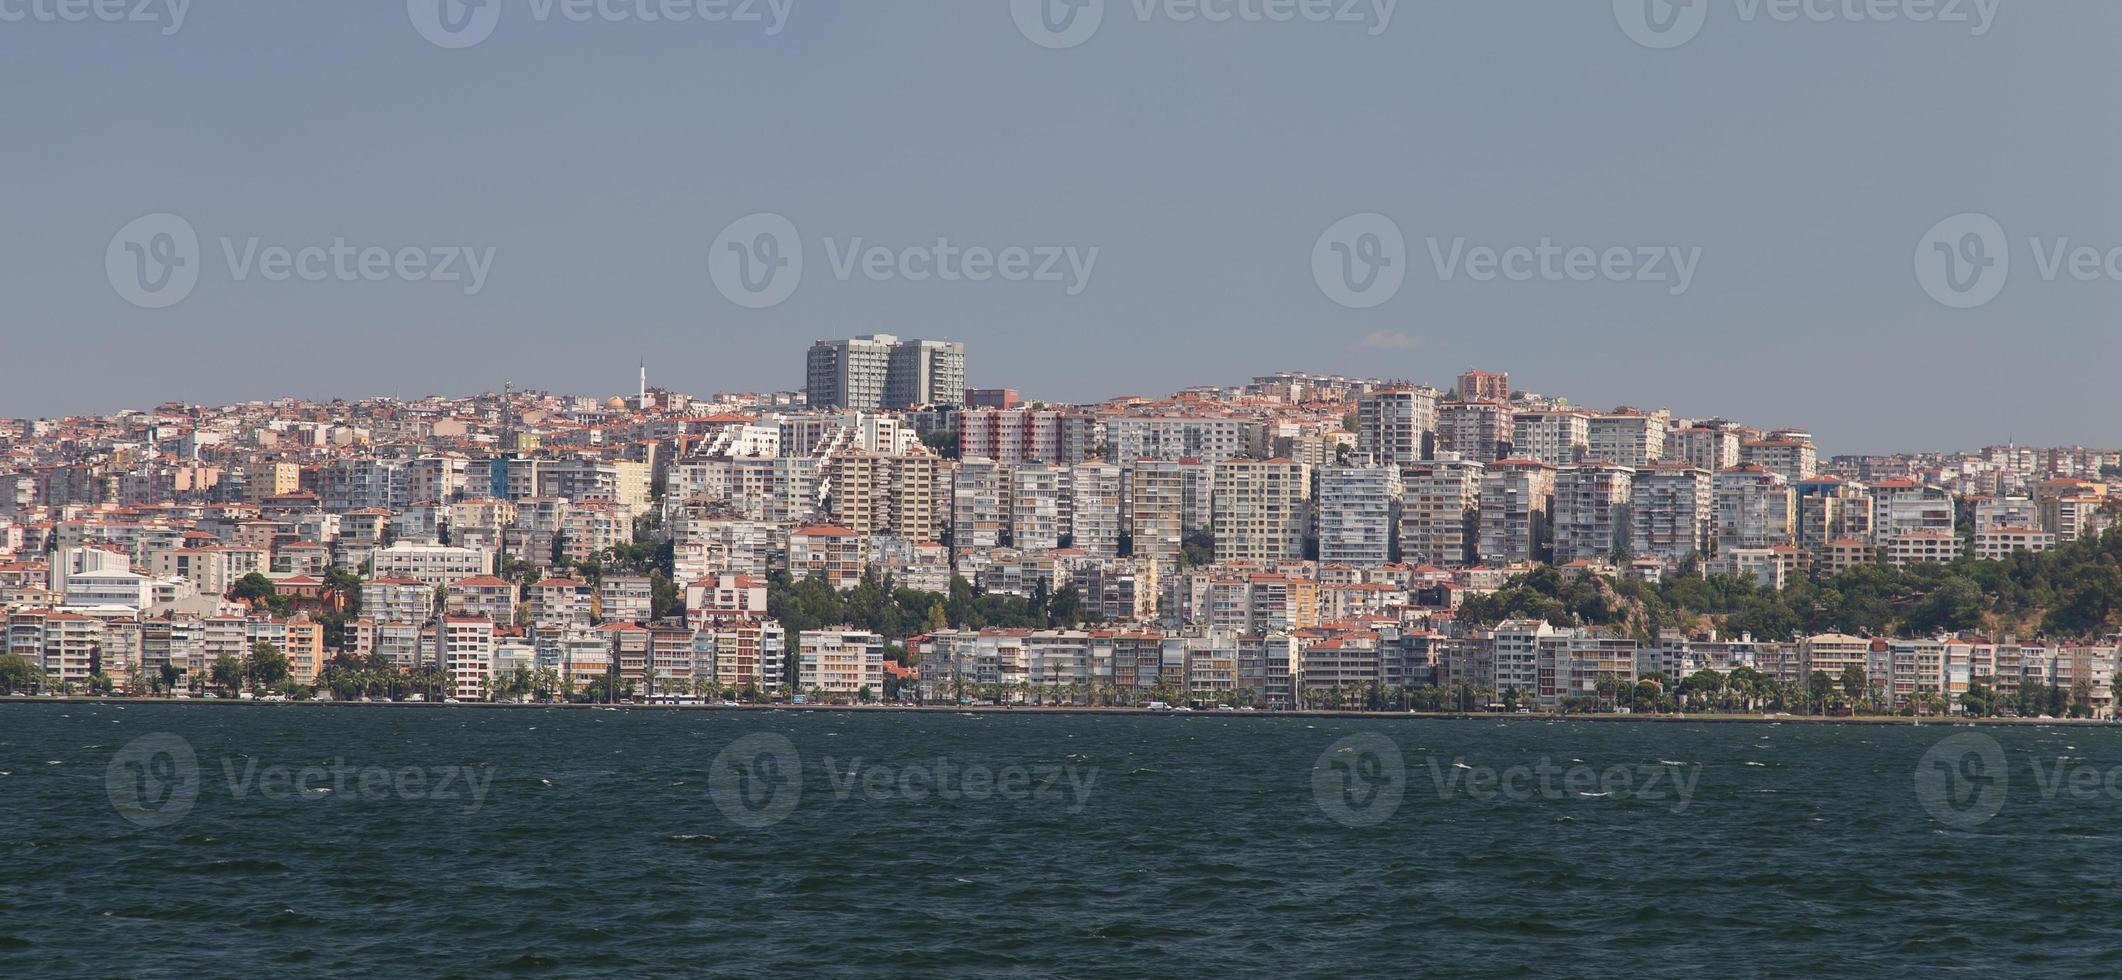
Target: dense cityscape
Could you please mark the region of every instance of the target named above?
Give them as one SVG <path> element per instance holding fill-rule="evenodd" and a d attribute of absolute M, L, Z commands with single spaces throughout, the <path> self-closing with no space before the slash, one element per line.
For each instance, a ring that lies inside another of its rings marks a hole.
<path fill-rule="evenodd" d="M 1600 411 L 1512 387 L 1507 374 L 1466 371 L 1443 388 L 1402 380 L 1289 373 L 1080 406 L 1036 402 L 1007 387 L 972 388 L 965 345 L 879 335 L 817 342 L 805 354 L 801 390 L 692 396 L 639 383 L 617 398 L 503 389 L 468 397 L 161 406 L 113 415 L 0 422 L 0 597 L 6 624 L 0 683 L 9 693 L 243 699 L 1008 704 L 1255 710 L 1754 711 L 2112 717 L 2114 557 L 2103 551 L 2122 451 L 2016 447 L 1820 459 L 1810 432 L 1626 406 Z"/>

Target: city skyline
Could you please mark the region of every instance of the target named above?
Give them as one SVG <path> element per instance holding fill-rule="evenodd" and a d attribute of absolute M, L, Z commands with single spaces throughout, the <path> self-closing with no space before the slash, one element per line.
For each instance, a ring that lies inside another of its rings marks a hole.
<path fill-rule="evenodd" d="M 702 401 L 743 396 L 801 395 L 806 388 L 764 385 L 741 389 L 691 390 L 661 378 L 644 365 L 636 364 L 625 388 L 572 391 L 540 387 L 513 381 L 478 390 L 389 393 L 374 391 L 324 397 L 295 391 L 238 400 L 164 398 L 127 404 L 104 411 L 63 414 L 0 414 L 0 418 L 27 420 L 61 420 L 71 418 L 108 418 L 130 413 L 148 413 L 163 405 L 176 404 L 189 408 L 216 409 L 290 401 L 318 405 L 388 401 L 414 402 L 433 399 L 456 401 L 504 394 L 505 389 L 524 394 L 600 399 L 632 397 L 649 390 L 682 394 Z M 1469 365 L 1439 377 L 1311 371 L 1281 367 L 1248 375 L 1246 379 L 1204 380 L 1175 385 L 1165 389 L 1114 393 L 1091 401 L 1062 401 L 1007 383 L 988 385 L 968 379 L 964 391 L 1006 390 L 1020 395 L 1024 404 L 1041 403 L 1064 407 L 1092 407 L 1126 399 L 1160 400 L 1199 388 L 1240 389 L 1251 380 L 1284 374 L 1423 385 L 1449 395 L 1455 379 L 1466 373 L 1486 373 Z M 1743 419 L 1762 431 L 1808 431 L 1822 458 L 1971 453 L 2002 447 L 2025 449 L 2104 448 L 2105 443 L 2069 443 L 2039 439 L 2020 439 L 1976 445 L 1905 445 L 1846 451 L 1836 444 L 1836 433 Z M 1640 398 L 1609 404 L 1590 404 L 1549 388 L 1519 387 L 1512 391 L 1565 401 L 1574 409 L 1601 414 L 1620 408 L 1670 411 L 1674 417 L 1703 420 L 1735 418 L 1730 413 L 1684 411 L 1655 398 Z M 797 403 L 780 409 L 851 407 Z M 797 369 L 776 377 L 798 378 Z M 1505 372 L 1502 376 L 1515 380 L 1516 372 Z M 2122 433 L 2113 442 L 2122 446 Z"/>

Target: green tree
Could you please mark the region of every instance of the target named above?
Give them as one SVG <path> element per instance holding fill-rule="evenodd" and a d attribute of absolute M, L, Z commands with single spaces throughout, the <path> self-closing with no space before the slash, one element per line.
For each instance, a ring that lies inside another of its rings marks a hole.
<path fill-rule="evenodd" d="M 225 653 L 218 656 L 210 667 L 209 678 L 212 685 L 220 689 L 223 694 L 233 694 L 243 681 L 245 674 L 243 661 L 230 654 Z"/>
<path fill-rule="evenodd" d="M 272 581 L 261 573 L 251 572 L 240 579 L 226 592 L 229 599 L 240 601 L 263 601 L 268 603 L 278 596 Z"/>
<path fill-rule="evenodd" d="M 1083 621 L 1081 593 L 1072 582 L 1056 591 L 1049 605 L 1049 619 L 1054 626 L 1064 628 L 1076 626 Z"/>
<path fill-rule="evenodd" d="M 1976 678 L 1971 681 L 1968 689 L 1961 699 L 1963 712 L 1974 717 L 1986 717 L 1994 715 L 1997 710 L 1997 693 L 1987 678 Z"/>
<path fill-rule="evenodd" d="M 1182 537 L 1182 550 L 1178 564 L 1181 569 L 1212 564 L 1214 560 L 1215 543 L 1212 531 L 1204 529 L 1193 529 L 1185 532 Z"/>
<path fill-rule="evenodd" d="M 289 678 L 290 666 L 284 653 L 275 644 L 264 641 L 257 641 L 242 664 L 242 674 L 250 683 L 253 689 L 269 689 L 277 686 Z"/>
<path fill-rule="evenodd" d="M 674 581 L 659 571 L 651 573 L 652 618 L 660 619 L 684 613 L 684 593 Z"/>
<path fill-rule="evenodd" d="M 8 694 L 31 691 L 41 682 L 43 675 L 42 669 L 19 654 L 0 655 L 0 693 Z"/>
<path fill-rule="evenodd" d="M 1852 704 L 1860 702 L 1867 694 L 1867 679 L 1865 670 L 1859 666 L 1852 664 L 1846 667 L 1842 674 L 1841 681 L 1842 691 Z"/>
<path fill-rule="evenodd" d="M 1807 679 L 1805 692 L 1809 700 L 1809 704 L 1818 709 L 1824 714 L 1828 699 L 1834 689 L 1834 680 L 1826 672 L 1816 670 L 1811 672 Z"/>
<path fill-rule="evenodd" d="M 496 697 L 520 701 L 532 693 L 537 683 L 531 669 L 521 666 L 516 666 L 497 680 L 495 690 Z"/>

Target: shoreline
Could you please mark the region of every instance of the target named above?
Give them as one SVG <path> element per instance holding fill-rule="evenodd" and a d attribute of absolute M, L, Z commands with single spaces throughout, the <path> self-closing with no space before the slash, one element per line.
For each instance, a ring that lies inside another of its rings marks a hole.
<path fill-rule="evenodd" d="M 670 712 L 718 711 L 767 712 L 777 711 L 1068 716 L 1170 716 L 1182 718 L 1283 718 L 1446 721 L 1657 723 L 1768 724 L 1785 723 L 1891 725 L 1914 727 L 2038 726 L 2117 727 L 2122 719 L 1966 718 L 1962 717 L 1844 716 L 1744 713 L 1654 714 L 1545 714 L 1312 710 L 1270 711 L 1157 710 L 1141 707 L 1038 706 L 712 704 L 708 705 L 470 702 L 452 704 L 441 702 L 248 701 L 236 699 L 105 698 L 73 696 L 69 697 L 0 697 L 0 707 L 15 705 L 164 705 L 207 708 L 470 709 L 499 710 L 547 709 Z"/>

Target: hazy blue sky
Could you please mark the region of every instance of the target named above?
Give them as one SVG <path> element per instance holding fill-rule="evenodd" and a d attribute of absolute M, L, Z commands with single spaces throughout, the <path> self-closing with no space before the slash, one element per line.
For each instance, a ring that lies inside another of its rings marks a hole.
<path fill-rule="evenodd" d="M 655 382 L 694 392 L 797 387 L 809 340 L 878 331 L 967 341 L 975 384 L 1082 401 L 1298 369 L 1448 380 L 1468 366 L 1510 371 L 1519 385 L 1605 408 L 1622 402 L 1813 429 L 1828 452 L 1974 447 L 1993 442 L 2113 444 L 2122 282 L 2041 276 L 2041 242 L 2122 246 L 2122 6 L 2107 0 L 2002 0 L 1991 24 L 1854 21 L 1881 0 L 1811 0 L 1823 20 L 1781 21 L 1751 0 L 1705 0 L 1699 37 L 1660 51 L 1630 39 L 1628 0 L 1400 2 L 1382 34 L 1368 0 L 1357 23 L 1180 20 L 1181 10 L 1110 0 L 1088 42 L 1059 51 L 1032 43 L 1005 1 L 794 0 L 784 25 L 538 18 L 545 0 L 508 0 L 485 42 L 453 51 L 424 39 L 403 0 L 268 3 L 194 0 L 174 36 L 161 24 L 56 22 L 53 0 L 0 0 L 0 291 L 0 415 L 105 412 L 163 401 L 480 392 L 503 382 L 601 395 L 629 390 L 642 356 Z M 1088 283 L 838 280 L 832 254 L 855 238 L 900 248 L 941 238 L 958 245 L 1098 248 Z M 236 280 L 221 241 L 244 244 L 494 249 L 485 284 Z M 1644 282 L 1440 279 L 1428 252 L 1437 244 L 1700 248 L 1688 290 Z M 754 311 L 726 300 L 707 271 L 710 245 L 730 222 L 759 211 L 784 215 L 803 235 L 804 279 L 785 303 Z M 1369 211 L 1392 217 L 1407 238 L 1406 283 L 1390 301 L 1361 311 L 1332 302 L 1313 279 L 1313 246 L 1335 221 Z M 1914 267 L 1920 241 L 1941 218 L 1990 214 L 2010 236 L 2010 284 L 1987 306 L 1955 310 L 1928 297 Z M 185 217 L 202 241 L 197 289 L 170 309 L 140 309 L 114 290 L 105 255 L 122 226 L 160 211 Z M 1979 19 L 1976 0 L 1935 0 Z"/>

